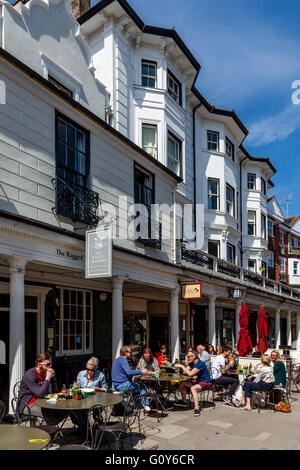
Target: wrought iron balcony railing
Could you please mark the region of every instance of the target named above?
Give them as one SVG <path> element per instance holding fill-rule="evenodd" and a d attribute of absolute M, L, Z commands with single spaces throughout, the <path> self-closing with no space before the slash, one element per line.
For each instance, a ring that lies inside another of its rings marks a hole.
<path fill-rule="evenodd" d="M 71 219 L 75 222 L 80 222 L 90 227 L 94 227 L 98 225 L 100 218 L 97 214 L 97 210 L 99 203 L 99 194 L 89 189 L 83 187 L 74 183 L 67 182 L 58 177 L 52 180 L 55 187 L 55 192 L 56 196 L 55 203 L 55 209 L 57 214 Z"/>
<path fill-rule="evenodd" d="M 266 276 L 255 273 L 235 264 L 231 263 L 199 250 L 188 249 L 184 246 L 177 245 L 179 250 L 181 247 L 181 258 L 177 252 L 177 263 L 180 264 L 182 262 L 190 263 L 206 270 L 209 270 L 215 273 L 215 275 L 225 275 L 228 280 L 237 281 L 241 281 L 249 285 L 261 288 L 264 290 L 278 294 L 284 295 L 300 301 L 300 291 L 292 288 L 284 284 L 276 282 L 266 277 Z"/>
<path fill-rule="evenodd" d="M 154 227 L 154 235 L 153 233 L 153 228 L 151 234 L 150 225 L 149 228 L 149 237 L 147 238 L 143 238 L 139 236 L 136 239 L 136 241 L 146 246 L 160 250 L 161 250 L 162 246 L 162 224 L 160 223 L 156 223 Z M 151 224 L 151 222 L 148 223 Z M 150 238 L 153 237 L 154 236 L 154 238 Z"/>

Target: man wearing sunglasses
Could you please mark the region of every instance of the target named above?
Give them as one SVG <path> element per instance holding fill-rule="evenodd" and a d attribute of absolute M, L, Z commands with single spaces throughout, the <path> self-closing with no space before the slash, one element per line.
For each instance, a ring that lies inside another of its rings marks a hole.
<path fill-rule="evenodd" d="M 58 392 L 57 384 L 55 376 L 55 372 L 52 368 L 51 356 L 47 353 L 42 353 L 37 357 L 35 367 L 32 368 L 25 372 L 20 385 L 17 409 L 20 417 L 24 410 L 24 414 L 28 414 L 28 409 L 26 403 L 30 409 L 31 416 L 38 417 L 42 417 L 46 420 L 47 424 L 57 424 L 64 419 L 66 412 L 59 412 L 51 413 L 51 410 L 43 410 L 43 415 L 41 408 L 34 404 L 37 398 L 42 398 L 46 395 L 56 393 Z"/>

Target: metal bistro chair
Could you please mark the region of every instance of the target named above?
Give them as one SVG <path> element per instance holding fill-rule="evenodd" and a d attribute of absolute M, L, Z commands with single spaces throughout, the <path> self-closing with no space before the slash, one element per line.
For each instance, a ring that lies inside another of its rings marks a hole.
<path fill-rule="evenodd" d="M 274 388 L 270 389 L 272 390 L 266 391 L 262 391 L 256 390 L 252 391 L 251 398 L 251 403 L 257 407 L 258 413 L 260 413 L 262 409 L 267 409 L 270 405 L 272 406 L 274 411 L 275 411 L 274 395 Z M 264 400 L 263 396 L 263 392 L 264 393 L 266 398 Z"/>
<path fill-rule="evenodd" d="M 5 406 L 3 402 L 1 400 L 0 402 L 0 423 L 1 423 L 4 417 L 5 413 Z"/>
<path fill-rule="evenodd" d="M 57 437 L 61 438 L 62 436 L 59 429 L 56 425 L 51 425 L 43 424 L 43 419 L 35 416 L 32 416 L 30 408 L 25 402 L 24 404 L 24 408 L 22 412 L 19 411 L 20 400 L 14 397 L 11 401 L 11 405 L 13 410 L 14 416 L 18 425 L 24 426 L 29 425 L 30 427 L 34 427 L 46 431 L 50 436 L 50 440 L 46 448 L 47 450 L 54 441 L 55 441 Z"/>
<path fill-rule="evenodd" d="M 18 398 L 19 394 L 20 387 L 21 381 L 18 382 L 17 381 L 13 388 L 13 396 L 14 398 Z"/>
<path fill-rule="evenodd" d="M 99 428 L 103 421 L 101 419 L 103 408 L 101 405 L 96 405 L 89 409 L 87 416 L 87 423 L 86 440 L 81 444 L 66 444 L 59 446 L 58 450 L 62 451 L 89 450 L 95 450 L 97 447 L 97 439 L 99 432 Z"/>
<path fill-rule="evenodd" d="M 228 392 L 229 388 L 229 385 L 220 384 L 216 384 L 215 382 L 216 378 L 215 380 L 213 377 L 218 375 L 219 374 L 219 370 L 217 368 L 211 367 L 212 386 L 211 390 L 213 403 L 215 403 L 215 400 L 216 396 L 220 396 L 221 394 L 221 399 L 225 398 L 224 397 L 224 394 Z"/>
<path fill-rule="evenodd" d="M 140 433 L 140 422 L 141 402 L 140 395 L 134 396 L 130 393 L 123 393 L 123 411 L 121 416 L 116 416 L 114 407 L 106 407 L 104 411 L 105 416 L 104 423 L 98 427 L 97 441 L 95 445 L 97 451 L 100 447 L 105 434 L 109 437 L 113 438 L 115 446 L 115 450 L 119 450 L 121 437 L 129 432 L 131 444 L 133 448 L 132 431 L 133 426 L 138 420 L 139 431 Z"/>

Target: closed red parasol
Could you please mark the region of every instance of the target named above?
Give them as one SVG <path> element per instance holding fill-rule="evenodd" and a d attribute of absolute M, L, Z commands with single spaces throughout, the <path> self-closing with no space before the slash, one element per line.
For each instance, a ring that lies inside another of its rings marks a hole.
<path fill-rule="evenodd" d="M 258 351 L 262 354 L 264 354 L 268 348 L 268 343 L 266 338 L 268 337 L 268 322 L 266 314 L 263 307 L 262 305 L 258 317 L 258 326 L 259 340 L 257 345 Z"/>
<path fill-rule="evenodd" d="M 247 308 L 246 303 L 243 303 L 239 314 L 239 320 L 240 328 L 239 337 L 237 345 L 237 349 L 239 353 L 239 356 L 246 356 L 251 354 L 253 349 L 251 338 L 248 329 L 248 321 L 249 313 Z"/>

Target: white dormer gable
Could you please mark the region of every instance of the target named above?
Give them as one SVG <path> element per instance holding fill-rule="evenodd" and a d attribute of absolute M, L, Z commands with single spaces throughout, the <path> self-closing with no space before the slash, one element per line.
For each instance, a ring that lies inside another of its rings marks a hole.
<path fill-rule="evenodd" d="M 5 2 L 2 8 L 3 21 L 2 26 L 2 47 L 9 53 L 38 73 L 46 79 L 50 76 L 72 92 L 74 99 L 100 117 L 104 119 L 105 115 L 106 95 L 105 87 L 95 78 L 92 58 L 88 44 L 80 31 L 80 26 L 73 16 L 68 0 L 30 0 L 25 4 L 19 3 L 14 6 Z"/>
<path fill-rule="evenodd" d="M 278 219 L 284 219 L 284 215 L 277 200 L 275 196 L 273 196 L 269 199 L 268 200 L 268 213 L 269 215 Z"/>

